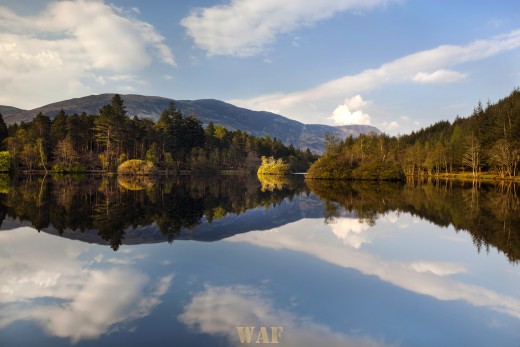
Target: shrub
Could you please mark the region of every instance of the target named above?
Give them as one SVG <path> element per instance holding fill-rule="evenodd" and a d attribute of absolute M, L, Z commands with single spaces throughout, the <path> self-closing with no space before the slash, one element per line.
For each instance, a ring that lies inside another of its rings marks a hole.
<path fill-rule="evenodd" d="M 134 159 L 128 160 L 120 164 L 117 170 L 118 174 L 123 175 L 152 175 L 157 173 L 157 168 L 149 161 Z"/>
<path fill-rule="evenodd" d="M 264 156 L 261 157 L 262 162 L 257 172 L 258 175 L 285 175 L 289 173 L 289 165 L 283 162 L 281 158 L 276 160 L 272 156 L 267 158 Z"/>

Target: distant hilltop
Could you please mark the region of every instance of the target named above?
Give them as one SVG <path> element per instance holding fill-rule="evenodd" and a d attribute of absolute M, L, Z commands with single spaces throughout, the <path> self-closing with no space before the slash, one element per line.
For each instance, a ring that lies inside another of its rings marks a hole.
<path fill-rule="evenodd" d="M 305 124 L 270 112 L 256 111 L 238 107 L 222 101 L 211 99 L 202 99 L 200 100 L 174 100 L 177 109 L 181 110 L 183 114 L 193 113 L 206 125 L 212 122 L 216 125 L 220 125 L 232 130 L 240 129 L 252 135 L 261 137 L 268 135 L 272 138 L 277 138 L 287 145 L 292 144 L 297 148 L 304 149 L 308 148 L 315 153 L 323 153 L 325 146 L 325 134 L 330 133 L 341 138 L 345 138 L 351 135 L 355 137 L 362 133 L 366 134 L 370 133 L 381 134 L 380 130 L 375 127 L 367 125 L 355 125 L 333 126 L 314 124 Z M 50 104 L 30 110 L 24 110 L 9 106 L 0 106 L 0 110 L 6 123 L 11 124 L 31 120 L 40 112 L 45 115 L 53 117 L 62 109 L 69 115 L 76 113 L 98 114 L 101 107 L 110 103 L 114 94 L 100 94 L 66 100 Z M 121 94 L 127 111 L 127 115 L 131 117 L 148 118 L 157 121 L 162 111 L 167 108 L 169 103 L 172 99 L 162 97 L 127 94 Z"/>

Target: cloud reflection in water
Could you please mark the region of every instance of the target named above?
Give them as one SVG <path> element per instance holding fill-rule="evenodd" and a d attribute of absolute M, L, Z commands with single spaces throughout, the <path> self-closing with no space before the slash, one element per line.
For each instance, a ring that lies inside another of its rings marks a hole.
<path fill-rule="evenodd" d="M 54 336 L 68 338 L 74 343 L 84 339 L 96 338 L 112 329 L 117 325 L 146 316 L 161 302 L 161 297 L 166 293 L 172 282 L 173 274 L 165 275 L 155 282 L 145 274 L 128 266 L 132 258 L 124 253 L 119 254 L 124 258 L 119 262 L 107 261 L 108 267 L 100 267 L 103 257 L 98 257 L 96 262 L 81 260 L 81 255 L 87 252 L 91 246 L 87 244 L 49 237 L 39 238 L 36 247 L 34 243 L 34 230 L 27 228 L 18 229 L 0 232 L 0 245 L 10 245 L 1 249 L 0 256 L 0 329 L 18 320 L 30 320 L 35 321 L 44 328 L 47 333 Z"/>

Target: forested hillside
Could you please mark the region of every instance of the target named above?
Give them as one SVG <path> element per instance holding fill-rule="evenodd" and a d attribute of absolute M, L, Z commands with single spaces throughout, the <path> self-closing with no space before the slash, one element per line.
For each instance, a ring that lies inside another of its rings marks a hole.
<path fill-rule="evenodd" d="M 69 172 L 97 171 L 114 172 L 119 165 L 129 159 L 141 159 L 150 162 L 158 168 L 167 172 L 182 170 L 207 171 L 226 169 L 246 171 L 256 171 L 260 163 L 260 156 L 274 156 L 286 160 L 295 171 L 305 170 L 316 157 L 309 151 L 298 150 L 291 146 L 286 146 L 279 140 L 267 136 L 260 138 L 252 136 L 240 130 L 230 131 L 223 127 L 210 123 L 205 129 L 195 114 L 183 115 L 175 106 L 173 100 L 161 114 L 157 122 L 149 119 L 131 118 L 127 117 L 124 102 L 120 95 L 115 95 L 109 104 L 102 107 L 98 114 L 90 115 L 86 113 L 68 115 L 62 110 L 52 118 L 40 113 L 30 122 L 10 125 L 7 129 L 2 119 L 0 123 L 0 139 L 4 148 L 10 153 L 2 156 L 10 156 L 11 168 L 15 170 Z"/>
<path fill-rule="evenodd" d="M 520 89 L 514 89 L 509 96 L 493 104 L 483 105 L 479 102 L 470 116 L 466 118 L 457 117 L 453 123 L 442 121 L 407 135 L 396 137 L 390 137 L 386 135 L 362 135 L 355 139 L 351 137 L 343 140 L 330 135 L 327 139 L 327 149 L 323 157 L 312 166 L 308 178 L 343 179 L 397 179 L 401 175 L 395 170 L 398 166 L 408 175 L 431 175 L 470 172 L 473 177 L 477 177 L 483 172 L 491 172 L 503 178 L 510 178 L 517 175 L 520 161 Z"/>
<path fill-rule="evenodd" d="M 433 173 L 461 171 L 468 170 L 475 174 L 484 171 L 494 170 L 505 176 L 516 176 L 520 155 L 520 89 L 514 89 L 510 95 L 493 104 L 488 103 L 484 107 L 480 101 L 470 117 L 464 118 L 458 118 L 452 123 L 447 121 L 439 122 L 419 131 L 400 137 L 400 145 L 399 160 L 408 173 L 426 172 Z"/>
<path fill-rule="evenodd" d="M 367 125 L 358 125 L 334 126 L 314 124 L 306 124 L 267 111 L 255 111 L 235 106 L 222 101 L 211 99 L 202 99 L 200 100 L 174 100 L 176 109 L 181 111 L 184 115 L 195 114 L 205 127 L 210 123 L 222 126 L 230 130 L 240 130 L 257 137 L 269 136 L 280 140 L 287 146 L 291 144 L 295 147 L 305 150 L 307 148 L 316 153 L 322 153 L 325 147 L 324 142 L 325 133 L 330 132 L 342 138 L 352 135 L 356 137 L 359 133 L 381 133 L 377 128 Z M 103 106 L 110 103 L 114 94 L 100 94 L 65 100 L 43 106 L 30 110 L 23 110 L 6 106 L 0 106 L 0 111 L 3 115 L 6 123 L 11 124 L 31 121 L 39 113 L 52 119 L 63 110 L 67 114 L 71 115 L 85 112 L 89 115 L 98 113 Z M 141 119 L 148 119 L 157 122 L 163 110 L 167 108 L 171 100 L 163 97 L 128 94 L 119 96 L 125 101 L 127 116 L 132 117 L 137 116 Z"/>

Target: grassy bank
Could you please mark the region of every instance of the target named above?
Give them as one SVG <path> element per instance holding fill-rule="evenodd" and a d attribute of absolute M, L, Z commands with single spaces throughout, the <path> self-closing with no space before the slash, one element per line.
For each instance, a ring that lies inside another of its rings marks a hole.
<path fill-rule="evenodd" d="M 520 182 L 520 176 L 515 176 L 511 177 L 507 176 L 503 176 L 498 173 L 494 172 L 484 172 L 478 173 L 476 177 L 470 172 L 459 172 L 455 173 L 442 173 L 434 174 L 416 175 L 412 176 L 408 175 L 407 177 L 414 178 L 434 178 L 451 179 L 471 181 L 475 180 L 490 181 L 509 181 Z"/>

